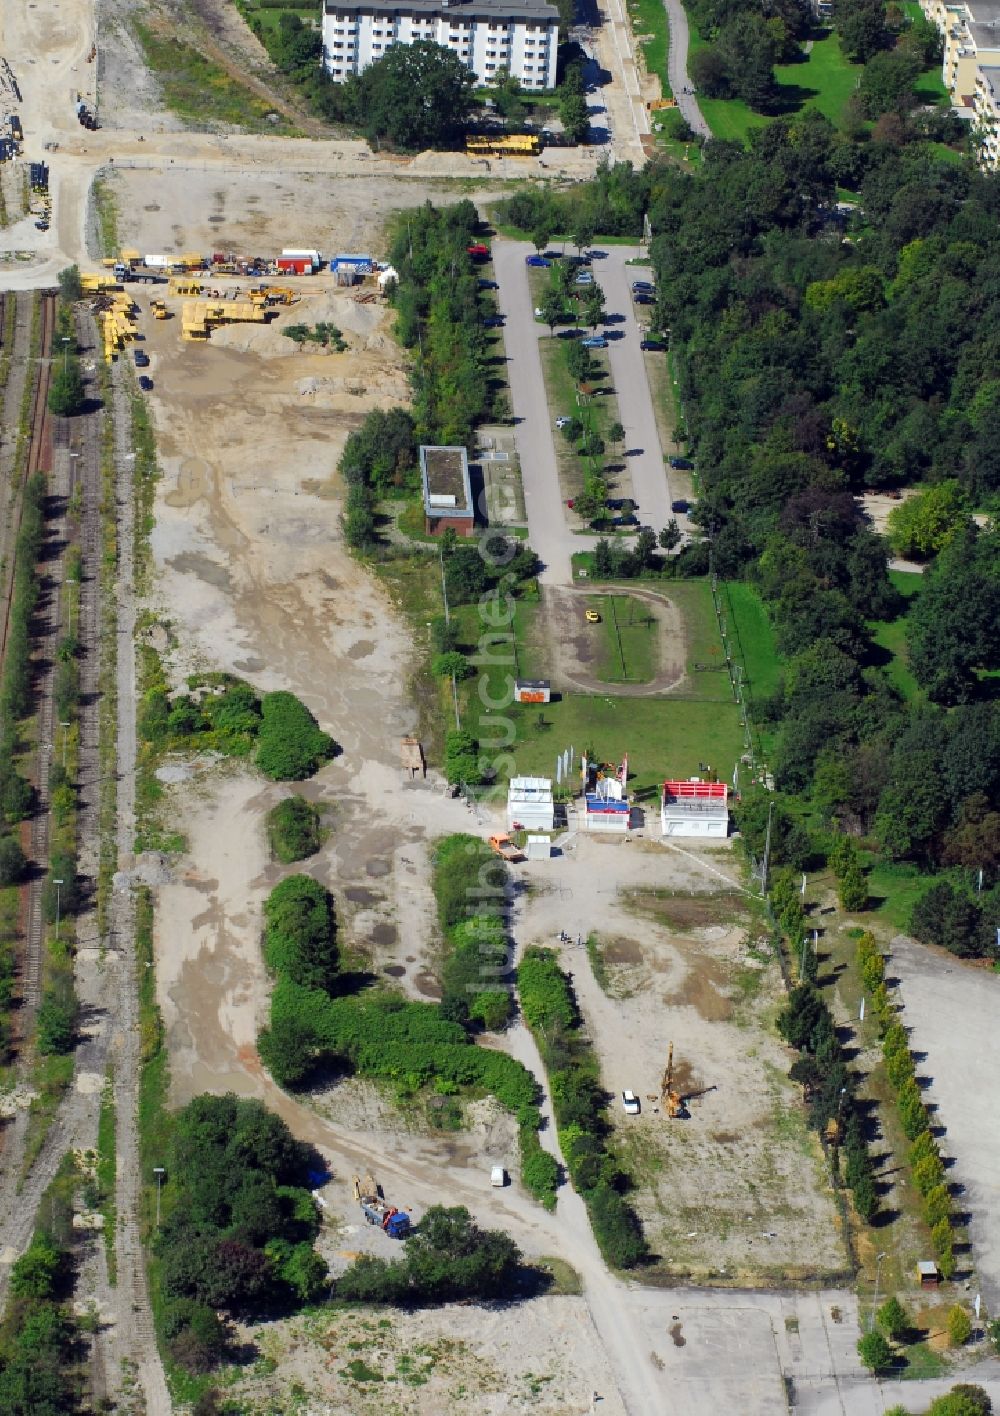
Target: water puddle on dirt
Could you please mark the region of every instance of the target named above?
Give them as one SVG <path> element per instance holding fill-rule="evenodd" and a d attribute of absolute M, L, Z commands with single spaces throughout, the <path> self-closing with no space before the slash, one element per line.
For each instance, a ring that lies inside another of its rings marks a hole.
<path fill-rule="evenodd" d="M 346 899 L 351 903 L 367 908 L 379 902 L 380 897 L 374 892 L 364 887 L 347 887 L 344 892 Z"/>
<path fill-rule="evenodd" d="M 415 987 L 422 996 L 433 1001 L 439 1001 L 442 996 L 442 991 L 438 980 L 426 970 L 422 970 L 414 978 Z"/>

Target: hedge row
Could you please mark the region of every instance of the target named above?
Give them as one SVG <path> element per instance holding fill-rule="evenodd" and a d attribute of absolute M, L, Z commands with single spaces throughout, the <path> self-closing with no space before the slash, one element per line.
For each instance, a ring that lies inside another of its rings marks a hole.
<path fill-rule="evenodd" d="M 441 968 L 441 1010 L 445 1017 L 464 1025 L 473 1022 L 493 1031 L 504 1027 L 511 1015 L 511 992 L 505 982 L 508 972 L 508 944 L 503 912 L 509 875 L 503 862 L 483 840 L 466 834 L 456 834 L 439 841 L 433 859 L 433 887 L 438 906 L 438 917 L 446 945 Z"/>
<path fill-rule="evenodd" d="M 609 1127 L 606 1114 L 607 1096 L 601 1085 L 597 1059 L 582 1027 L 571 986 L 553 951 L 532 946 L 526 951 L 516 973 L 523 1016 L 531 1029 L 547 1067 L 560 1142 L 572 1182 L 585 1201 L 596 1240 L 607 1263 L 620 1268 L 634 1267 L 647 1256 L 647 1247 L 636 1214 L 622 1194 L 626 1179 L 609 1148 Z"/>
<path fill-rule="evenodd" d="M 778 1030 L 788 1043 L 802 1054 L 790 1068 L 790 1076 L 802 1085 L 808 1104 L 809 1123 L 820 1134 L 830 1136 L 843 1151 L 845 1162 L 844 1179 L 852 1193 L 856 1210 L 863 1220 L 871 1222 L 877 1210 L 877 1198 L 872 1165 L 855 1099 L 855 1077 L 845 1063 L 833 1019 L 825 1002 L 812 983 L 801 983 L 792 990 L 777 1022 Z"/>
<path fill-rule="evenodd" d="M 914 1060 L 910 1049 L 906 1030 L 896 1017 L 890 1003 L 885 981 L 885 964 L 872 933 L 865 932 L 858 941 L 857 958 L 862 979 L 883 1033 L 882 1046 L 887 1076 L 894 1090 L 903 1131 L 910 1142 L 909 1161 L 914 1182 L 923 1199 L 924 1217 L 929 1227 L 939 1269 L 944 1277 L 951 1278 L 955 1270 L 952 1204 L 939 1149 L 932 1133 L 930 1119 L 916 1077 Z"/>

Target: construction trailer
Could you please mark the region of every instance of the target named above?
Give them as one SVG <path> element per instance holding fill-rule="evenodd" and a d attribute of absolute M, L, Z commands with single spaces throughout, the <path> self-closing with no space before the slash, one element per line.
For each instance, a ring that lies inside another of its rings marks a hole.
<path fill-rule="evenodd" d="M 726 783 L 706 782 L 699 778 L 691 778 L 684 781 L 664 781 L 661 793 L 661 824 L 664 837 L 710 838 L 725 839 L 729 831 L 728 787 Z"/>
<path fill-rule="evenodd" d="M 334 276 L 338 285 L 349 286 L 359 283 L 373 274 L 375 262 L 370 255 L 349 253 L 336 255 L 330 262 L 330 271 Z"/>
<path fill-rule="evenodd" d="M 551 779 L 536 777 L 512 777 L 509 782 L 507 802 L 507 819 L 508 829 L 523 829 L 536 832 L 554 830 L 554 817 L 555 811 Z"/>
<path fill-rule="evenodd" d="M 276 264 L 278 270 L 301 275 L 315 274 L 320 268 L 322 264 L 322 258 L 319 252 L 315 250 L 288 248 L 283 250 L 277 259 Z"/>
<path fill-rule="evenodd" d="M 626 755 L 620 765 L 610 764 L 598 765 L 583 759 L 581 773 L 583 785 L 584 807 L 579 824 L 588 831 L 625 835 L 629 830 L 631 818 L 631 806 L 627 790 L 628 759 Z"/>
<path fill-rule="evenodd" d="M 549 680 L 537 679 L 516 679 L 514 686 L 514 696 L 516 703 L 547 704 L 551 701 L 551 688 Z"/>
<path fill-rule="evenodd" d="M 86 293 L 95 293 L 114 290 L 120 288 L 115 274 L 83 272 L 80 277 L 81 290 Z"/>

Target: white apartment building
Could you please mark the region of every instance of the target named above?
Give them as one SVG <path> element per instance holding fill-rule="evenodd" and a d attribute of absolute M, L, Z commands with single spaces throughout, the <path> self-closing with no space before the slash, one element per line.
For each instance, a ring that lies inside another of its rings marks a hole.
<path fill-rule="evenodd" d="M 1000 171 L 1000 67 L 981 66 L 977 75 L 974 105 L 974 136 L 978 146 L 979 165 L 990 171 Z"/>
<path fill-rule="evenodd" d="M 980 67 L 1000 66 L 1000 0 L 921 0 L 924 15 L 938 27 L 944 42 L 942 78 L 956 108 L 972 109 L 975 101 L 977 74 Z"/>
<path fill-rule="evenodd" d="M 546 0 L 394 0 L 325 0 L 323 20 L 324 64 L 333 81 L 342 82 L 382 57 L 391 45 L 430 40 L 456 53 L 475 75 L 479 83 L 489 84 L 502 69 L 509 71 L 526 90 L 555 88 L 558 36 L 558 10 Z"/>

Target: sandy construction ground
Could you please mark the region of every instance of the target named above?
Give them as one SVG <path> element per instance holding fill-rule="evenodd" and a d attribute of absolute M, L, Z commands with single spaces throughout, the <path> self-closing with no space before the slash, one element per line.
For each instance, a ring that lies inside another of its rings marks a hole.
<path fill-rule="evenodd" d="M 517 930 L 520 943 L 554 945 L 572 973 L 581 1010 L 600 1057 L 604 1084 L 615 1099 L 612 1113 L 622 1154 L 637 1184 L 636 1207 L 664 1272 L 704 1280 L 750 1283 L 838 1275 L 848 1268 L 819 1145 L 804 1123 L 800 1090 L 788 1080 L 788 1057 L 772 1026 L 783 992 L 778 964 L 748 944 L 747 918 L 731 852 L 687 842 L 682 855 L 647 839 L 626 846 L 579 836 L 559 863 L 524 867 L 533 887 L 520 906 Z M 676 1043 L 675 1085 L 689 1100 L 690 1119 L 669 1122 L 660 1112 L 658 1097 L 669 1041 Z M 574 941 L 596 932 L 606 976 L 599 987 L 585 950 Z M 636 1092 L 643 1107 L 640 1117 L 626 1117 L 620 1105 L 624 1088 Z M 563 929 L 575 943 L 558 944 Z"/>
<path fill-rule="evenodd" d="M 284 248 L 318 249 L 325 257 L 341 251 L 365 251 L 381 257 L 385 254 L 382 234 L 386 219 L 393 211 L 424 204 L 457 201 L 469 194 L 480 204 L 502 196 L 502 189 L 440 177 L 377 170 L 365 173 L 353 166 L 343 173 L 332 155 L 326 171 L 305 161 L 300 169 L 290 164 L 279 172 L 254 163 L 252 157 L 208 170 L 191 169 L 179 155 L 173 168 L 168 158 L 154 168 L 116 166 L 103 173 L 118 206 L 118 231 L 121 244 L 145 252 L 220 251 L 272 256 Z"/>
<path fill-rule="evenodd" d="M 621 1416 L 625 1409 L 609 1385 L 597 1336 L 584 1300 L 576 1298 L 541 1298 L 521 1307 L 450 1306 L 423 1312 L 328 1313 L 274 1325 L 260 1343 L 265 1358 L 278 1362 L 278 1372 L 270 1377 L 250 1376 L 231 1389 L 249 1416 L 283 1410 L 290 1392 L 300 1388 L 303 1412 L 371 1416 L 391 1411 L 413 1416 L 461 1416 L 473 1410 L 486 1416 L 511 1416 L 528 1411 L 543 1416 L 563 1416 L 590 1411 L 593 1393 L 600 1393 L 599 1410 L 606 1416 Z"/>

